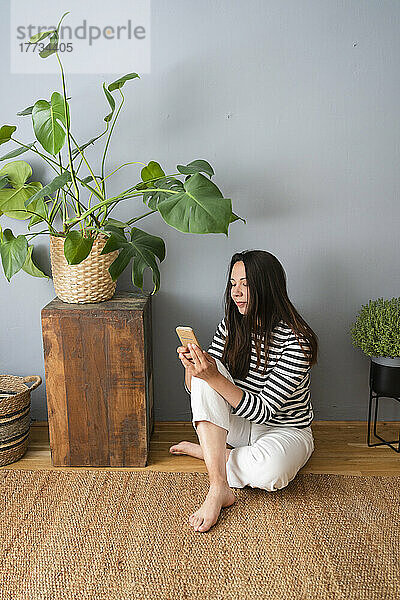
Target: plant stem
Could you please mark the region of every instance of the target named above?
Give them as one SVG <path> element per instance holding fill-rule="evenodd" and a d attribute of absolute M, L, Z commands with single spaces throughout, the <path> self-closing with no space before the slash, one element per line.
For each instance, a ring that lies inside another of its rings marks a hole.
<path fill-rule="evenodd" d="M 140 164 L 146 166 L 146 163 L 135 161 L 133 162 L 128 162 L 121 165 L 116 169 L 113 171 L 103 179 L 100 180 L 101 183 L 120 169 L 125 166 L 132 164 Z"/>
<path fill-rule="evenodd" d="M 75 174 L 72 162 L 71 155 L 70 131 L 69 114 L 67 99 L 65 80 L 63 67 L 58 55 L 58 52 L 55 52 L 61 70 L 62 82 L 63 86 L 64 106 L 65 117 L 66 121 L 67 139 L 69 166 L 71 175 L 74 185 L 77 201 L 76 208 L 78 216 L 80 215 L 78 200 L 79 200 L 79 192 L 75 178 Z"/>
<path fill-rule="evenodd" d="M 54 202 L 54 203 L 49 215 L 49 220 L 51 224 L 52 224 L 57 212 L 56 206 L 57 206 L 59 198 L 61 192 L 61 188 L 60 187 L 57 191 L 56 199 L 52 201 Z M 58 157 L 59 158 L 60 172 L 62 171 L 62 161 L 61 152 L 59 152 Z M 53 209 L 54 211 L 54 217 L 53 214 Z"/>
<path fill-rule="evenodd" d="M 100 222 L 100 226 L 104 226 L 103 225 L 109 213 L 118 203 L 120 201 L 118 200 L 112 203 L 112 204 L 108 205 L 109 211 L 105 206 L 104 210 L 104 214 Z"/>
<path fill-rule="evenodd" d="M 26 238 L 26 236 L 32 236 L 32 238 L 38 235 L 45 234 L 49 234 L 49 231 L 45 230 L 47 231 L 43 231 L 34 233 L 33 232 L 24 234 Z"/>
<path fill-rule="evenodd" d="M 109 177 L 119 170 L 121 168 L 130 164 L 140 164 L 146 166 L 146 163 L 145 163 L 138 161 L 134 161 L 132 162 L 128 162 L 121 165 L 116 169 L 113 171 L 103 179 L 100 180 L 100 183 L 102 183 Z M 108 214 L 105 214 L 102 222 L 104 221 L 107 215 Z M 91 195 L 89 198 L 89 205 L 90 207 L 90 202 L 92 194 Z M 111 211 L 107 211 L 107 213 L 109 212 Z"/>
<path fill-rule="evenodd" d="M 165 178 L 178 176 L 182 174 L 178 173 L 177 173 L 176 174 L 161 176 L 163 177 L 157 177 L 152 179 L 146 180 L 146 183 L 149 183 L 153 181 L 157 181 Z M 102 225 L 109 214 L 113 209 L 118 202 L 120 200 L 116 200 L 118 201 L 114 203 L 114 206 L 109 206 L 105 211 L 104 217 L 103 218 L 101 222 Z M 120 168 L 127 165 L 128 164 L 146 164 L 141 162 L 135 163 L 137 162 L 133 162 L 131 163 L 126 163 L 117 168 L 117 169 L 108 175 L 105 179 L 114 173 Z M 128 189 L 121 193 L 124 195 L 133 190 L 136 190 L 136 186 L 132 186 L 134 187 Z M 128 197 L 135 197 L 133 196 L 125 196 Z M 143 191 L 140 192 L 143 193 Z"/>
<path fill-rule="evenodd" d="M 82 157 L 78 166 L 75 170 L 76 177 L 83 161 Z M 66 193 L 70 193 L 70 190 L 73 184 L 72 180 L 71 183 L 69 185 L 67 191 L 66 189 Z M 78 179 L 79 181 L 79 178 Z"/>
<path fill-rule="evenodd" d="M 158 211 L 155 210 L 152 210 L 138 217 L 136 217 L 128 221 L 127 222 L 128 226 L 129 225 L 151 214 Z"/>
<path fill-rule="evenodd" d="M 10 139 L 23 146 L 40 156 L 59 174 L 59 170 L 55 166 L 59 167 L 59 164 L 34 148 L 32 147 L 30 148 L 26 145 L 12 137 Z M 65 193 L 69 194 L 72 198 L 82 206 L 85 206 L 80 202 L 79 202 L 77 197 L 70 191 L 70 189 L 74 183 L 73 180 L 69 187 Z M 97 192 L 92 188 L 86 184 L 86 187 L 91 190 L 92 194 L 94 194 L 102 200 L 103 196 L 99 196 L 98 192 Z M 81 162 L 75 172 L 75 184 L 76 184 L 76 180 L 82 183 L 82 180 L 76 176 L 76 173 L 81 165 Z M 79 215 L 79 209 L 78 212 Z"/>
<path fill-rule="evenodd" d="M 180 173 L 176 173 L 171 175 L 170 174 L 159 177 L 151 178 L 153 179 L 146 180 L 146 182 L 140 182 L 142 183 L 146 183 L 146 184 L 150 183 L 154 181 L 158 181 L 164 179 L 183 175 Z M 142 193 L 149 191 L 153 191 L 153 190 L 145 188 L 142 190 L 137 190 L 137 186 L 138 184 L 135 185 L 121 193 L 121 196 L 126 194 L 134 190 L 136 191 L 140 191 Z M 168 191 L 174 193 L 180 193 L 180 192 L 168 189 L 164 189 L 161 191 Z"/>
<path fill-rule="evenodd" d="M 71 133 L 71 138 L 75 144 L 85 163 L 90 173 L 93 178 L 93 180 L 98 189 L 100 197 L 104 199 L 102 192 L 95 176 L 86 158 L 81 150 L 78 145 Z"/>
<path fill-rule="evenodd" d="M 31 151 L 41 156 L 57 173 L 59 173 L 57 168 L 53 165 L 58 165 L 57 162 L 51 159 L 50 159 L 33 147 L 30 147 L 26 145 L 12 137 L 10 137 L 10 139 L 24 147 L 28 148 Z"/>
<path fill-rule="evenodd" d="M 101 176 L 103 191 L 103 196 L 105 199 L 106 193 L 105 186 L 104 169 L 106 156 L 111 137 L 115 124 L 121 110 L 122 106 L 124 102 L 124 95 L 119 87 L 119 91 L 122 97 L 121 103 L 115 115 L 106 143 L 103 154 L 102 162 L 101 167 Z"/>
<path fill-rule="evenodd" d="M 58 200 L 58 198 L 54 203 L 49 215 L 49 220 L 51 224 L 52 224 L 59 208 L 62 204 L 63 203 L 62 199 Z M 57 204 L 59 204 L 59 205 L 56 209 Z"/>
<path fill-rule="evenodd" d="M 73 224 L 84 218 L 90 214 L 94 211 L 105 206 L 107 206 L 112 203 L 118 198 L 118 201 L 130 198 L 139 196 L 143 194 L 143 191 L 138 191 L 138 192 L 125 197 L 119 196 L 114 197 L 103 201 L 91 208 L 74 220 L 71 224 Z M 146 192 L 155 191 L 161 191 L 170 193 L 174 194 L 178 194 L 182 192 L 161 188 L 146 188 Z"/>
<path fill-rule="evenodd" d="M 13 212 L 24 212 L 30 214 L 39 216 L 40 218 L 48 224 L 50 229 L 53 231 L 54 231 L 54 229 L 49 221 L 46 219 L 41 215 L 40 214 L 33 211 L 31 211 L 27 209 L 12 209 Z"/>

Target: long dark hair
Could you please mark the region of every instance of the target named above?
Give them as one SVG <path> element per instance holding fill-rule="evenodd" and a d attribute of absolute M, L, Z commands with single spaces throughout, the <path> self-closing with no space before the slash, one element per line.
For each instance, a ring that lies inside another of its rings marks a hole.
<path fill-rule="evenodd" d="M 242 380 L 247 376 L 250 365 L 252 334 L 253 335 L 257 354 L 257 368 L 261 363 L 261 342 L 264 342 L 265 359 L 264 374 L 267 367 L 270 340 L 272 332 L 281 320 L 290 326 L 312 367 L 317 362 L 318 346 L 318 337 L 297 311 L 289 299 L 287 292 L 287 278 L 283 267 L 277 258 L 269 252 L 260 250 L 249 250 L 236 253 L 231 258 L 228 273 L 228 280 L 224 296 L 225 308 L 225 322 L 227 333 L 222 360 L 229 370 L 233 378 Z M 231 275 L 234 264 L 240 261 L 244 262 L 249 295 L 247 313 L 242 315 L 238 310 L 231 296 Z"/>

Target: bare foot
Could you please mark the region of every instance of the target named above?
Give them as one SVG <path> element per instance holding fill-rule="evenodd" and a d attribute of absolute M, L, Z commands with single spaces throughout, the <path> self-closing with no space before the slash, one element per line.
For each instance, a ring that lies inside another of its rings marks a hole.
<path fill-rule="evenodd" d="M 169 451 L 173 454 L 184 454 L 192 456 L 199 459 L 204 460 L 203 452 L 201 446 L 198 444 L 187 441 L 183 441 L 179 443 L 170 447 Z M 229 455 L 232 449 L 226 449 L 226 462 L 228 461 Z"/>
<path fill-rule="evenodd" d="M 189 522 L 193 527 L 195 531 L 206 532 L 217 522 L 221 509 L 221 508 L 230 506 L 236 502 L 236 497 L 228 485 L 215 485 L 211 484 L 210 488 L 205 500 L 199 509 L 194 513 L 189 516 Z"/>

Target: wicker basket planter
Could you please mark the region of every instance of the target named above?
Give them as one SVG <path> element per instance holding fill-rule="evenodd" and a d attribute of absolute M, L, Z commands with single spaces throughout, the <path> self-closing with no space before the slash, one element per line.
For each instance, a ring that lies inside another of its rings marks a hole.
<path fill-rule="evenodd" d="M 29 435 L 30 431 L 30 393 L 42 383 L 41 376 L 29 376 L 25 377 L 6 375 L 0 375 L 0 392 L 17 392 L 7 397 L 0 398 L 0 466 L 2 466 L 18 461 L 25 453 L 28 448 Z M 29 387 L 24 383 L 34 381 L 33 385 Z"/>
<path fill-rule="evenodd" d="M 99 233 L 94 242 L 89 256 L 78 265 L 69 265 L 64 255 L 64 246 L 65 236 L 50 235 L 50 255 L 53 281 L 56 294 L 61 301 L 68 303 L 95 303 L 108 300 L 114 296 L 117 281 L 113 281 L 108 271 L 109 267 L 118 255 L 118 250 L 100 256 L 100 254 L 108 238 L 105 234 Z"/>

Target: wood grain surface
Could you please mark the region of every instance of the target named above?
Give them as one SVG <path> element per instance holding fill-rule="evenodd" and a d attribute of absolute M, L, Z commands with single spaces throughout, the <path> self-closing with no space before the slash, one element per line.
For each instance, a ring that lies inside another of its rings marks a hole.
<path fill-rule="evenodd" d="M 120 291 L 110 301 L 94 304 L 67 304 L 55 298 L 41 311 L 50 443 L 53 466 L 146 466 L 151 434 L 154 426 L 153 415 L 151 296 Z"/>
<path fill-rule="evenodd" d="M 387 446 L 368 447 L 366 442 L 367 434 L 367 423 L 363 421 L 312 421 L 312 428 L 315 444 L 315 449 L 309 460 L 301 469 L 300 473 L 333 474 L 371 476 L 400 476 L 400 455 Z M 146 470 L 176 472 L 196 472 L 207 473 L 207 468 L 203 460 L 186 455 L 174 455 L 169 452 L 169 448 L 180 441 L 187 440 L 195 443 L 199 442 L 191 421 L 156 421 L 151 438 L 150 449 L 147 465 L 141 468 L 131 467 L 127 470 L 137 471 Z M 0 467 L 0 469 L 57 469 L 61 468 L 52 466 L 49 439 L 49 429 L 47 421 L 36 421 L 31 424 L 28 449 L 24 456 L 14 463 Z M 379 434 L 389 440 L 398 438 L 400 422 L 380 422 L 378 429 Z M 91 467 L 64 467 L 61 469 L 75 472 Z M 101 467 L 101 470 L 126 470 L 126 467 Z"/>

